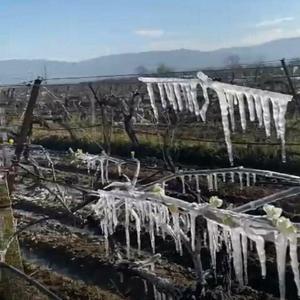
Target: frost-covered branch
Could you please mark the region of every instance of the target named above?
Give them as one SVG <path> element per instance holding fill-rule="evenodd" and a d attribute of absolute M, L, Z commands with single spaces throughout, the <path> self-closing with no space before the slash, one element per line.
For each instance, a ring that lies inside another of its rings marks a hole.
<path fill-rule="evenodd" d="M 142 189 L 146 189 L 150 188 L 156 184 L 160 184 L 164 185 L 172 180 L 179 179 L 182 181 L 182 192 L 185 193 L 185 182 L 188 181 L 195 180 L 196 186 L 196 190 L 200 191 L 199 183 L 201 178 L 207 181 L 208 189 L 211 190 L 218 190 L 218 182 L 232 182 L 230 183 L 238 182 L 241 189 L 245 186 L 255 185 L 258 177 L 261 177 L 270 179 L 274 179 L 286 182 L 290 184 L 300 185 L 300 177 L 298 176 L 282 173 L 272 171 L 240 167 L 236 167 L 232 168 L 222 168 L 218 169 L 198 170 L 192 170 L 180 171 L 174 174 L 169 175 L 152 182 L 141 187 Z"/>
<path fill-rule="evenodd" d="M 117 166 L 118 170 L 119 176 L 121 176 L 122 172 L 121 166 L 125 163 L 123 160 L 112 157 L 108 155 L 107 155 L 105 151 L 102 151 L 100 155 L 95 155 L 87 153 L 83 153 L 82 149 L 78 149 L 75 153 L 71 148 L 70 150 L 75 159 L 71 162 L 74 163 L 78 163 L 85 164 L 87 168 L 88 174 L 92 170 L 96 171 L 97 175 L 100 171 L 101 177 L 101 182 L 104 186 L 104 184 L 109 182 L 109 176 L 108 178 L 109 173 L 108 171 L 109 163 L 112 163 Z"/>

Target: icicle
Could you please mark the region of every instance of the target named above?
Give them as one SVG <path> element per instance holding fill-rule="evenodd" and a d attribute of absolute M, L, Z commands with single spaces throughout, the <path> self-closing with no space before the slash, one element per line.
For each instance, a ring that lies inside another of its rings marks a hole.
<path fill-rule="evenodd" d="M 231 180 L 232 183 L 236 182 L 234 180 L 234 172 L 230 172 Z"/>
<path fill-rule="evenodd" d="M 146 83 L 147 89 L 150 99 L 151 106 L 154 114 L 155 119 L 158 120 L 158 112 L 155 102 L 155 98 L 153 88 L 151 83 Z"/>
<path fill-rule="evenodd" d="M 264 238 L 258 235 L 248 234 L 248 237 L 254 241 L 258 255 L 261 267 L 261 274 L 264 279 L 266 276 L 266 260 L 265 247 L 265 243 Z"/>
<path fill-rule="evenodd" d="M 267 96 L 263 96 L 265 97 L 261 97 L 262 106 L 263 110 L 263 118 L 266 135 L 268 137 L 269 137 L 271 133 L 270 132 L 271 117 L 270 116 L 270 105 L 269 107 L 270 98 Z"/>
<path fill-rule="evenodd" d="M 129 260 L 130 256 L 130 241 L 129 224 L 129 204 L 127 199 L 125 199 L 125 227 L 126 243 L 126 249 L 127 257 Z"/>
<path fill-rule="evenodd" d="M 183 106 L 182 97 L 180 85 L 178 83 L 174 83 L 174 89 L 178 104 L 179 111 L 183 111 Z"/>
<path fill-rule="evenodd" d="M 148 295 L 148 288 L 147 281 L 145 280 L 143 280 L 144 290 L 145 295 Z"/>
<path fill-rule="evenodd" d="M 218 225 L 211 221 L 207 220 L 207 229 L 209 241 L 209 247 L 211 259 L 211 261 L 214 272 L 216 272 L 216 254 L 218 246 L 218 236 L 219 232 L 218 229 Z"/>
<path fill-rule="evenodd" d="M 238 105 L 238 101 L 236 93 L 234 94 L 233 95 L 233 101 L 234 105 Z"/>
<path fill-rule="evenodd" d="M 224 183 L 226 182 L 226 173 L 222 173 L 223 184 Z"/>
<path fill-rule="evenodd" d="M 182 193 L 185 194 L 186 193 L 185 186 L 185 179 L 184 175 L 182 176 L 180 176 L 181 181 L 182 185 Z"/>
<path fill-rule="evenodd" d="M 254 104 L 252 95 L 247 92 L 245 92 L 245 94 L 247 101 L 249 112 L 250 121 L 255 121 L 255 117 Z"/>
<path fill-rule="evenodd" d="M 231 124 L 231 128 L 234 133 L 235 129 L 235 125 L 234 110 L 234 95 L 228 92 L 225 93 L 228 105 L 229 112 Z"/>
<path fill-rule="evenodd" d="M 155 285 L 153 285 L 153 296 L 154 300 L 158 300 L 158 294 L 157 296 L 158 293 Z"/>
<path fill-rule="evenodd" d="M 254 173 L 252 173 L 253 183 L 254 186 L 256 183 L 256 174 Z"/>
<path fill-rule="evenodd" d="M 176 249 L 182 256 L 182 248 L 181 241 L 180 230 L 179 217 L 179 213 L 176 211 L 171 211 L 173 226 L 173 230 L 176 237 Z"/>
<path fill-rule="evenodd" d="M 181 85 L 180 83 L 181 90 L 182 88 L 182 92 L 184 103 L 185 109 L 188 110 L 189 110 L 189 105 L 187 93 L 185 86 L 186 85 L 182 83 Z"/>
<path fill-rule="evenodd" d="M 211 174 L 209 174 L 208 176 L 207 174 L 208 189 L 209 191 L 213 191 L 213 179 Z"/>
<path fill-rule="evenodd" d="M 119 178 L 122 174 L 122 168 L 121 164 L 119 164 L 117 165 L 118 173 Z"/>
<path fill-rule="evenodd" d="M 195 251 L 195 241 L 196 221 L 195 223 L 197 215 L 194 211 L 191 211 L 189 215 L 190 215 L 190 224 L 191 240 L 191 245 L 192 251 Z"/>
<path fill-rule="evenodd" d="M 217 173 L 215 173 L 211 176 L 213 176 L 213 186 L 215 191 L 218 191 L 218 182 Z"/>
<path fill-rule="evenodd" d="M 105 246 L 106 256 L 110 255 L 109 254 L 109 250 L 108 235 L 108 231 L 107 216 L 104 216 L 103 220 L 101 226 L 102 224 L 102 228 L 104 236 Z"/>
<path fill-rule="evenodd" d="M 202 119 L 203 122 L 207 121 L 206 120 L 206 114 L 208 107 L 209 103 L 209 99 L 207 90 L 207 86 L 203 83 L 200 83 L 201 87 L 203 91 L 203 96 L 205 100 L 205 101 L 200 111 L 200 115 Z"/>
<path fill-rule="evenodd" d="M 222 120 L 223 129 L 224 133 L 225 141 L 227 148 L 230 164 L 233 165 L 233 160 L 232 145 L 230 135 L 230 131 L 228 117 L 228 104 L 224 93 L 222 89 L 218 88 L 216 89 L 215 89 L 218 96 L 219 101 L 220 105 Z"/>
<path fill-rule="evenodd" d="M 223 229 L 223 240 L 227 250 L 227 252 L 229 255 L 230 259 L 232 259 L 232 247 L 231 243 L 230 232 L 224 228 Z"/>
<path fill-rule="evenodd" d="M 250 174 L 248 173 L 246 173 L 246 186 L 249 187 L 250 187 Z"/>
<path fill-rule="evenodd" d="M 285 298 L 285 276 L 286 260 L 287 244 L 287 239 L 283 234 L 279 233 L 275 233 L 275 237 L 276 257 L 277 265 L 279 282 L 280 298 L 282 300 L 286 299 Z"/>
<path fill-rule="evenodd" d="M 157 296 L 156 300 L 163 300 L 161 298 L 161 294 L 158 290 L 157 292 Z"/>
<path fill-rule="evenodd" d="M 262 116 L 263 114 L 261 100 L 259 95 L 254 95 L 255 107 L 257 118 L 259 123 L 259 127 L 262 127 L 263 123 L 263 118 Z"/>
<path fill-rule="evenodd" d="M 138 255 L 140 255 L 141 247 L 141 236 L 140 238 L 141 230 L 141 224 L 140 219 L 136 212 L 132 209 L 131 210 L 131 215 L 134 217 L 136 226 L 137 241 L 138 247 Z"/>
<path fill-rule="evenodd" d="M 167 97 L 170 103 L 170 104 L 175 111 L 177 110 L 177 105 L 175 97 L 175 93 L 173 88 L 173 84 L 169 83 L 164 83 L 164 86 L 166 91 Z"/>
<path fill-rule="evenodd" d="M 195 112 L 194 111 L 193 101 L 191 92 L 191 88 L 190 84 L 185 84 L 185 86 L 183 87 L 185 87 L 188 103 L 188 108 L 191 113 Z"/>
<path fill-rule="evenodd" d="M 277 136 L 277 138 L 280 138 L 280 131 L 278 126 L 279 124 L 279 105 L 277 101 L 277 99 L 271 98 L 270 98 L 272 105 L 272 111 L 274 123 Z"/>
<path fill-rule="evenodd" d="M 251 252 L 254 250 L 254 240 L 253 242 L 250 238 L 249 243 L 249 248 Z"/>
<path fill-rule="evenodd" d="M 156 235 L 159 235 L 159 225 L 160 225 L 158 221 L 159 216 L 158 209 L 156 204 L 153 204 L 153 214 L 155 221 L 155 225 Z"/>
<path fill-rule="evenodd" d="M 200 193 L 201 192 L 199 184 L 199 176 L 197 175 L 195 175 L 196 189 L 197 193 Z"/>
<path fill-rule="evenodd" d="M 207 230 L 204 230 L 203 237 L 203 244 L 206 249 L 208 247 L 207 242 Z"/>
<path fill-rule="evenodd" d="M 104 173 L 104 164 L 103 160 L 100 160 L 100 164 L 101 178 L 101 182 L 103 186 L 105 182 Z"/>
<path fill-rule="evenodd" d="M 149 232 L 151 244 L 151 246 L 153 254 L 155 253 L 155 241 L 154 226 L 154 222 L 153 218 L 152 207 L 151 203 L 149 203 Z"/>
<path fill-rule="evenodd" d="M 297 288 L 297 292 L 299 298 L 300 296 L 300 284 L 299 271 L 299 267 L 297 251 L 297 236 L 293 234 L 292 233 L 289 237 L 289 253 L 291 261 L 291 265 L 294 276 L 294 280 Z"/>
<path fill-rule="evenodd" d="M 287 100 L 283 100 L 279 102 L 279 112 L 278 125 L 279 135 L 281 140 L 282 156 L 282 161 L 285 162 L 286 162 L 285 140 L 285 130 L 286 126 L 285 113 L 286 115 L 288 101 L 290 101 L 290 99 Z"/>
<path fill-rule="evenodd" d="M 243 178 L 242 174 L 243 175 L 240 171 L 238 174 L 239 177 L 240 189 L 243 190 L 243 179 L 242 176 Z"/>
<path fill-rule="evenodd" d="M 164 87 L 162 83 L 158 83 L 158 85 L 157 83 L 160 95 L 162 106 L 165 110 L 167 106 L 166 98 L 166 95 Z"/>
<path fill-rule="evenodd" d="M 246 120 L 245 107 L 244 98 L 242 93 L 237 93 L 237 95 L 236 95 L 238 100 L 239 110 L 241 122 L 241 126 L 243 131 L 247 130 L 246 129 Z"/>
<path fill-rule="evenodd" d="M 200 111 L 197 98 L 197 82 L 192 82 L 190 86 L 190 89 L 191 97 L 194 108 L 195 115 L 198 116 L 200 115 Z"/>
<path fill-rule="evenodd" d="M 248 270 L 247 264 L 248 254 L 247 256 L 248 239 L 246 235 L 242 233 L 242 248 L 243 258 L 244 274 L 244 279 L 246 286 L 248 283 L 248 273 L 247 268 Z"/>
<path fill-rule="evenodd" d="M 109 181 L 109 171 L 108 173 L 109 165 L 109 160 L 106 160 L 105 169 L 105 180 L 107 184 Z"/>
<path fill-rule="evenodd" d="M 233 262 L 236 278 L 238 281 L 240 286 L 242 286 L 244 285 L 243 278 L 243 272 L 242 253 L 241 247 L 240 230 L 238 229 L 231 229 L 231 238 L 233 254 Z"/>

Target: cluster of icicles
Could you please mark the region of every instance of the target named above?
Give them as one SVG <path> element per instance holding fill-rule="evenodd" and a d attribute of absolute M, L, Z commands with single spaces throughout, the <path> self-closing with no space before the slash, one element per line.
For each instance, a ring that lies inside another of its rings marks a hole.
<path fill-rule="evenodd" d="M 248 187 L 252 185 L 255 185 L 256 181 L 256 173 L 243 172 L 241 167 L 241 171 L 235 172 L 228 172 L 230 173 L 223 172 L 217 173 L 219 172 L 208 174 L 194 174 L 182 175 L 178 174 L 178 178 L 180 178 L 182 185 L 182 193 L 185 194 L 186 192 L 186 181 L 191 182 L 195 180 L 196 190 L 199 194 L 201 192 L 200 187 L 200 183 L 201 179 L 207 180 L 207 186 L 209 191 L 218 191 L 218 183 L 220 179 L 224 184 L 229 179 L 231 183 L 235 183 L 236 179 L 238 178 L 239 185 L 242 190 L 244 186 Z M 164 185 L 169 181 L 165 181 L 163 185 Z"/>
<path fill-rule="evenodd" d="M 209 246 L 213 269 L 216 270 L 216 254 L 220 248 L 222 243 L 225 243 L 228 253 L 231 255 L 236 278 L 241 286 L 248 283 L 247 269 L 247 265 L 248 241 L 250 241 L 250 247 L 253 247 L 253 242 L 256 248 L 261 267 L 261 274 L 264 279 L 267 272 L 266 265 L 265 241 L 264 236 L 268 235 L 271 232 L 262 228 L 253 229 L 248 227 L 247 224 L 243 227 L 231 228 L 230 227 L 207 219 L 207 229 L 209 240 Z M 276 258 L 278 274 L 280 295 L 280 299 L 285 299 L 285 280 L 286 258 L 287 249 L 289 245 L 290 264 L 294 275 L 294 279 L 298 293 L 298 297 L 300 297 L 300 290 L 299 267 L 297 252 L 297 235 L 293 234 L 285 235 L 277 231 L 274 231 L 274 242 L 276 250 Z"/>
<path fill-rule="evenodd" d="M 179 215 L 179 211 L 170 209 L 165 205 L 159 202 L 160 201 L 155 202 L 152 200 L 141 200 L 140 197 L 145 192 L 131 191 L 128 197 L 122 197 L 117 193 L 100 190 L 99 193 L 99 200 L 93 207 L 93 209 L 98 216 L 100 216 L 100 225 L 106 241 L 106 248 L 108 252 L 108 236 L 113 234 L 117 225 L 121 224 L 125 226 L 126 234 L 127 256 L 130 257 L 130 237 L 129 232 L 131 221 L 135 222 L 135 227 L 137 234 L 137 243 L 139 253 L 141 248 L 141 239 L 140 237 L 142 228 L 147 229 L 149 234 L 152 251 L 155 253 L 155 236 L 160 234 L 164 239 L 166 235 L 172 236 L 175 242 L 176 250 L 182 254 L 182 234 L 187 240 L 186 232 L 195 227 L 195 216 L 192 217 L 188 214 Z M 194 233 L 192 236 L 192 246 L 194 249 Z M 123 214 L 125 211 L 125 221 Z"/>
<path fill-rule="evenodd" d="M 204 235 L 204 244 L 208 240 L 213 270 L 216 271 L 216 254 L 224 242 L 232 260 L 236 278 L 240 285 L 247 284 L 247 264 L 248 242 L 250 242 L 250 249 L 255 245 L 260 263 L 262 277 L 266 276 L 266 266 L 265 237 L 273 234 L 276 251 L 280 293 L 281 299 L 285 299 L 285 280 L 286 254 L 288 246 L 291 265 L 299 297 L 300 295 L 300 286 L 297 251 L 297 234 L 284 235 L 273 227 L 267 226 L 263 221 L 261 224 L 258 217 L 231 212 L 221 209 L 217 209 L 207 204 L 187 204 L 182 210 L 170 202 L 163 203 L 156 194 L 157 201 L 154 201 L 155 195 L 149 192 L 151 199 L 145 196 L 145 192 L 135 191 L 125 192 L 99 190 L 99 201 L 93 207 L 93 211 L 99 216 L 101 228 L 105 238 L 106 249 L 108 252 L 108 237 L 114 233 L 117 225 L 122 224 L 125 228 L 127 256 L 130 257 L 130 229 L 132 225 L 135 230 L 137 237 L 137 249 L 141 251 L 141 229 L 148 231 L 152 249 L 155 254 L 155 236 L 171 236 L 174 240 L 176 249 L 181 255 L 183 250 L 182 244 L 184 240 L 190 243 L 192 250 L 195 251 L 196 228 L 196 217 L 201 214 L 207 221 L 207 231 Z M 173 203 L 181 203 L 179 199 L 168 197 L 176 202 Z M 236 223 L 233 227 L 231 222 Z M 211 218 L 212 214 L 216 218 Z"/>
<path fill-rule="evenodd" d="M 111 163 L 117 166 L 118 174 L 120 177 L 122 173 L 122 165 L 125 162 L 121 160 L 110 156 L 108 155 L 103 151 L 102 151 L 101 155 L 94 155 L 87 153 L 83 153 L 82 150 L 78 150 L 74 153 L 72 149 L 70 149 L 71 153 L 73 154 L 75 158 L 72 162 L 72 163 L 76 162 L 80 162 L 81 163 L 86 164 L 87 170 L 89 174 L 91 170 L 92 170 L 99 174 L 100 171 L 101 177 L 101 183 L 104 184 L 109 182 L 109 164 Z"/>
<path fill-rule="evenodd" d="M 184 109 L 201 117 L 203 121 L 206 121 L 206 114 L 209 103 L 208 88 L 214 90 L 218 97 L 221 113 L 224 135 L 230 163 L 233 164 L 233 156 L 231 138 L 231 131 L 235 131 L 236 126 L 234 112 L 234 105 L 238 106 L 242 130 L 246 131 L 246 106 L 248 109 L 250 121 L 257 119 L 260 127 L 264 126 L 267 138 L 271 135 L 271 119 L 273 118 L 276 130 L 277 138 L 281 140 L 282 148 L 282 161 L 286 162 L 285 143 L 285 116 L 288 102 L 292 100 L 292 96 L 280 93 L 234 85 L 213 81 L 200 71 L 197 75 L 199 79 L 161 78 L 139 78 L 139 80 L 146 83 L 151 105 L 156 119 L 158 119 L 158 110 L 156 104 L 154 89 L 155 84 L 158 88 L 163 109 L 170 105 L 176 113 L 184 110 Z M 198 84 L 202 88 L 205 101 L 201 108 L 197 99 L 197 90 Z M 272 105 L 272 111 L 270 108 L 270 102 Z"/>

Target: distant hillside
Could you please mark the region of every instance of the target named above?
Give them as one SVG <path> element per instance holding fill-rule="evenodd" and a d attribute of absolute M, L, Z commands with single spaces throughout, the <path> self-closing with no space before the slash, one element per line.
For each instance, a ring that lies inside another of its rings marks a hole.
<path fill-rule="evenodd" d="M 106 75 L 134 73 L 138 66 L 142 66 L 153 71 L 159 64 L 163 63 L 177 70 L 199 69 L 209 67 L 221 67 L 225 65 L 229 56 L 238 55 L 243 63 L 253 63 L 262 60 L 272 60 L 284 58 L 300 57 L 300 38 L 281 39 L 259 45 L 248 47 L 237 47 L 220 49 L 212 51 L 202 51 L 181 49 L 168 51 L 153 51 L 145 52 L 104 56 L 96 58 L 73 63 L 69 62 L 42 60 L 12 60 L 0 61 L 0 83 L 16 83 L 25 80 L 30 80 L 39 75 L 43 76 L 45 65 L 48 77 L 80 76 L 97 75 Z"/>

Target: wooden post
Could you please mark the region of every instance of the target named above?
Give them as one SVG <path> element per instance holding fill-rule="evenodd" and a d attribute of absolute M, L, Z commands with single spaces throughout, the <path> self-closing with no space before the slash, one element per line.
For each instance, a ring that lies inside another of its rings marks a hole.
<path fill-rule="evenodd" d="M 29 136 L 32 124 L 33 112 L 33 111 L 38 97 L 40 85 L 42 81 L 41 79 L 36 79 L 33 84 L 29 101 L 26 110 L 24 117 L 22 126 L 18 137 L 17 142 L 15 153 L 17 162 L 19 161 L 22 153 L 23 152 L 24 144 L 26 141 L 28 136 Z"/>
<path fill-rule="evenodd" d="M 17 166 L 24 148 L 24 145 L 29 135 L 32 128 L 33 111 L 38 97 L 40 85 L 42 81 L 41 79 L 36 79 L 33 84 L 29 101 L 27 105 L 21 129 L 17 139 L 16 147 L 15 152 L 15 159 L 11 167 L 7 177 L 7 183 L 9 191 L 10 195 L 14 189 L 15 178 L 17 171 Z"/>
<path fill-rule="evenodd" d="M 285 63 L 285 59 L 281 59 L 282 68 L 283 68 L 285 74 L 289 85 L 290 91 L 294 97 L 296 101 L 297 96 L 294 86 L 289 74 L 288 69 Z"/>

